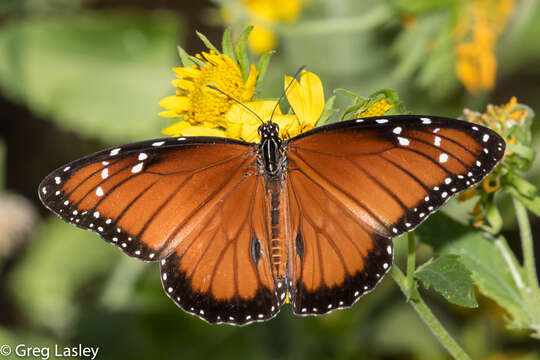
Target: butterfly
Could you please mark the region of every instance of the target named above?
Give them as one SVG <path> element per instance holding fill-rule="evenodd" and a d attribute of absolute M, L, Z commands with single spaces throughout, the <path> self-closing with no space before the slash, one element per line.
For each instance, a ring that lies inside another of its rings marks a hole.
<path fill-rule="evenodd" d="M 146 261 L 160 261 L 162 287 L 168 296 L 185 311 L 211 323 L 242 325 L 274 318 L 289 296 L 295 315 L 320 315 L 352 306 L 361 296 L 373 290 L 392 266 L 393 256 L 392 238 L 413 230 L 454 195 L 477 184 L 493 170 L 505 153 L 505 141 L 492 130 L 472 123 L 435 116 L 399 115 L 354 119 L 319 127 L 287 140 L 280 139 L 278 125 L 268 120 L 259 127 L 260 143 L 251 143 L 219 137 L 184 137 L 159 139 L 118 146 L 83 157 L 55 170 L 42 181 L 38 190 L 42 203 L 64 220 L 83 229 L 92 230 L 130 256 Z"/>

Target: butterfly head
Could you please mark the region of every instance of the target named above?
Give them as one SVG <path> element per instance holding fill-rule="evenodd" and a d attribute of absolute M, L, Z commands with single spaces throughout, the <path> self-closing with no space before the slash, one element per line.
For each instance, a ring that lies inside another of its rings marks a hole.
<path fill-rule="evenodd" d="M 266 139 L 274 139 L 278 137 L 279 131 L 279 126 L 275 123 L 271 122 L 267 122 L 263 124 L 258 128 L 258 133 L 261 137 L 261 141 L 263 141 Z"/>

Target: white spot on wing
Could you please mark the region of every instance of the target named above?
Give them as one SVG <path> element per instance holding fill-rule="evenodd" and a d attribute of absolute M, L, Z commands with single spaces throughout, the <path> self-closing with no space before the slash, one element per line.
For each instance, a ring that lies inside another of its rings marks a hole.
<path fill-rule="evenodd" d="M 131 172 L 133 173 L 137 173 L 141 171 L 143 167 L 143 163 L 142 162 L 132 167 Z"/>
<path fill-rule="evenodd" d="M 489 139 L 489 135 L 487 134 L 485 134 L 482 139 L 484 141 L 482 142 L 487 142 Z"/>
<path fill-rule="evenodd" d="M 444 153 L 439 156 L 439 161 L 440 163 L 444 163 L 448 161 L 448 155 L 445 153 Z"/>
<path fill-rule="evenodd" d="M 110 156 L 114 156 L 118 154 L 120 152 L 121 148 L 116 148 L 110 151 Z"/>
<path fill-rule="evenodd" d="M 398 137 L 399 144 L 405 146 L 409 145 L 410 143 L 409 139 L 401 137 Z"/>
<path fill-rule="evenodd" d="M 395 134 L 399 134 L 398 135 L 401 133 L 402 129 L 401 127 L 397 127 L 393 129 L 393 133 Z"/>
<path fill-rule="evenodd" d="M 138 157 L 138 160 L 141 161 L 142 161 L 148 158 L 148 155 L 145 153 L 140 153 Z"/>
<path fill-rule="evenodd" d="M 101 173 L 101 175 L 102 179 L 106 179 L 109 175 L 109 173 L 108 168 L 104 168 Z"/>
<path fill-rule="evenodd" d="M 99 198 L 100 197 L 104 195 L 104 192 L 101 186 L 99 186 L 96 190 L 96 194 Z"/>
<path fill-rule="evenodd" d="M 377 119 L 376 122 L 380 124 L 383 124 L 388 122 L 388 120 L 386 119 Z"/>
<path fill-rule="evenodd" d="M 437 136 L 434 139 L 434 145 L 436 146 L 440 146 L 441 144 L 441 138 Z"/>
<path fill-rule="evenodd" d="M 431 124 L 431 119 L 423 117 L 424 118 L 421 118 L 423 124 Z"/>
<path fill-rule="evenodd" d="M 152 146 L 157 147 L 161 146 L 166 142 L 164 141 L 158 141 L 160 142 L 156 142 L 152 143 Z"/>

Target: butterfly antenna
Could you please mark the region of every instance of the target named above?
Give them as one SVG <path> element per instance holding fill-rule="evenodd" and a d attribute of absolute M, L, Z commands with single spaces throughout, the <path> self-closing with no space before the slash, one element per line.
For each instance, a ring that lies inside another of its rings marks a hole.
<path fill-rule="evenodd" d="M 270 121 L 272 120 L 275 112 L 280 102 L 286 94 L 288 90 L 296 79 L 299 77 L 303 69 L 304 70 L 306 67 L 306 65 L 302 65 L 296 72 L 293 77 L 293 78 L 287 86 L 284 91 L 279 98 L 271 114 Z"/>
<path fill-rule="evenodd" d="M 244 108 L 249 112 L 255 116 L 256 118 L 260 120 L 263 125 L 265 123 L 261 117 L 255 112 L 247 106 L 241 102 L 224 92 L 218 88 L 214 86 L 210 85 L 206 85 L 207 87 L 217 91 L 240 105 Z"/>

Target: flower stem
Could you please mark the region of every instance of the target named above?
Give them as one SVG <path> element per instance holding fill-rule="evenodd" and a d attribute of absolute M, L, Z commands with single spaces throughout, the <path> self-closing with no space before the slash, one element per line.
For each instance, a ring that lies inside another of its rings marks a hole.
<path fill-rule="evenodd" d="M 533 337 L 540 337 L 540 292 L 536 270 L 532 234 L 527 212 L 526 207 L 518 200 L 513 198 L 514 207 L 520 231 L 520 236 L 522 245 L 523 259 L 523 266 L 525 270 L 526 285 L 525 289 L 520 289 L 524 300 L 528 309 L 528 313 L 530 317 L 530 326 L 534 332 Z"/>
<path fill-rule="evenodd" d="M 411 299 L 409 302 L 413 308 L 439 341 L 455 359 L 462 360 L 470 360 L 470 357 L 465 352 L 450 335 L 422 299 L 419 295 L 415 299 Z M 394 280 L 398 285 L 406 297 L 410 289 L 405 276 L 397 266 L 393 266 L 390 272 Z"/>
<path fill-rule="evenodd" d="M 407 270 L 406 277 L 408 292 L 408 298 L 411 298 L 413 293 L 415 284 L 414 283 L 415 259 L 415 237 L 414 232 L 408 232 L 408 247 L 407 266 Z"/>
<path fill-rule="evenodd" d="M 532 234 L 527 212 L 525 206 L 520 202 L 514 198 L 513 199 L 514 206 L 519 226 L 521 238 L 524 265 L 528 287 L 530 288 L 533 294 L 536 299 L 540 298 L 539 291 L 534 254 Z"/>

